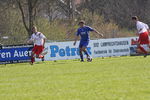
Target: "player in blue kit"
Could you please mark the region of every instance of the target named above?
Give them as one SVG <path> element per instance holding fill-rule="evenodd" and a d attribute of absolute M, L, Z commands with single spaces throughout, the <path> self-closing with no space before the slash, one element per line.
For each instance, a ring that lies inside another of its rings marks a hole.
<path fill-rule="evenodd" d="M 87 57 L 87 61 L 91 62 L 92 60 L 92 59 L 89 55 L 86 48 L 87 48 L 88 44 L 89 44 L 90 38 L 89 32 L 91 31 L 96 33 L 102 37 L 103 37 L 103 34 L 99 33 L 97 30 L 85 25 L 85 22 L 82 20 L 81 20 L 78 25 L 79 25 L 79 28 L 78 28 L 74 43 L 75 46 L 76 44 L 76 40 L 77 42 L 79 35 L 80 37 L 79 52 L 81 60 L 82 63 L 84 61 L 83 57 L 83 53 L 81 52 L 84 52 L 85 53 Z"/>

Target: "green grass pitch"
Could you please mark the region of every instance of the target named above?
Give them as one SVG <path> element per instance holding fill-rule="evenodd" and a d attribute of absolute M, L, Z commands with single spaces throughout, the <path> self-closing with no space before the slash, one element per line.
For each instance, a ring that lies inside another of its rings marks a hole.
<path fill-rule="evenodd" d="M 39 62 L 32 66 L 27 63 L 17 64 L 0 65 L 0 100 L 150 100 L 150 57 L 145 58 L 143 57 L 116 57 L 114 58 L 103 58 L 105 59 L 99 58 L 93 59 L 93 62 L 80 62 L 77 60 L 62 60 L 55 62 L 53 61 Z"/>

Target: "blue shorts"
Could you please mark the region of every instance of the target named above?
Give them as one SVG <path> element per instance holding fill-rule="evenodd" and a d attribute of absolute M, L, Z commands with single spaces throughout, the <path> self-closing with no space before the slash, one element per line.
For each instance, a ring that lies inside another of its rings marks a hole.
<path fill-rule="evenodd" d="M 89 42 L 90 41 L 80 41 L 79 48 L 86 47 L 88 46 Z"/>

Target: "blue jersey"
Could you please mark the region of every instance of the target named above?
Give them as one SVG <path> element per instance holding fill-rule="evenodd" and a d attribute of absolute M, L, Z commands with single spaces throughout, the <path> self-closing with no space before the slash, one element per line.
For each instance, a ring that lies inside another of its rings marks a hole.
<path fill-rule="evenodd" d="M 85 27 L 78 28 L 77 32 L 77 36 L 81 35 L 80 36 L 81 40 L 80 39 L 81 43 L 83 41 L 89 41 L 90 39 L 89 31 L 90 33 L 90 31 L 94 31 L 94 29 L 88 26 L 83 26 Z"/>

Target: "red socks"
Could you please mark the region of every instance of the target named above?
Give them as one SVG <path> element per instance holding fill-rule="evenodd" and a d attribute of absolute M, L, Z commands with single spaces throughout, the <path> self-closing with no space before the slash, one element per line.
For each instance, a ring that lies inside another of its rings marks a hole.
<path fill-rule="evenodd" d="M 31 62 L 34 63 L 35 62 L 35 58 L 33 57 L 31 57 Z"/>

